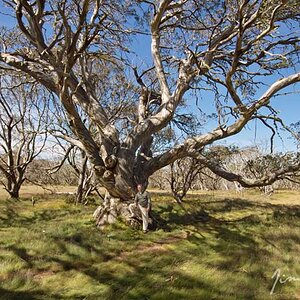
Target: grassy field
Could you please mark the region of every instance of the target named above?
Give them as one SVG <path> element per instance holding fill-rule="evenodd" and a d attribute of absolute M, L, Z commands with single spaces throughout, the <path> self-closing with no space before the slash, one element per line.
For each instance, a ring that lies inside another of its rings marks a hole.
<path fill-rule="evenodd" d="M 95 206 L 81 207 L 66 203 L 62 196 L 44 194 L 37 196 L 37 203 L 33 208 L 28 197 L 34 192 L 28 188 L 21 201 L 5 200 L 4 195 L 0 196 L 0 299 L 137 299 L 225 299 L 300 299 L 300 267 L 300 193 L 289 191 L 279 191 L 270 197 L 262 196 L 253 190 L 241 195 L 223 192 L 191 193 L 186 201 L 185 209 L 178 207 L 166 193 L 153 193 L 154 205 L 154 215 L 160 222 L 161 228 L 146 235 L 141 232 L 128 228 L 121 222 L 101 232 L 95 228 L 91 216 Z M 280 268 L 281 280 L 295 277 L 284 284 L 278 282 L 272 295 L 270 291 L 274 282 L 273 273 Z"/>

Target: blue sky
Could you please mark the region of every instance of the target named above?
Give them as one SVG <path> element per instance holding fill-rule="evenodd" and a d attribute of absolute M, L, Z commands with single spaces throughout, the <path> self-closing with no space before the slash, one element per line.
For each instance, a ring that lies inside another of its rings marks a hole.
<path fill-rule="evenodd" d="M 253 122 L 237 135 L 220 142 L 223 144 L 234 144 L 243 147 L 257 145 L 267 149 L 271 134 L 271 131 L 259 122 Z M 287 125 L 296 122 L 300 120 L 300 94 L 296 92 L 300 89 L 300 84 L 299 84 L 284 90 L 289 93 L 295 91 L 296 93 L 277 97 L 272 99 L 271 103 L 276 110 L 280 112 L 280 117 L 284 120 Z M 132 61 L 143 68 L 152 64 L 152 61 L 150 49 L 150 40 L 148 36 L 141 35 L 133 39 L 133 49 L 137 55 L 136 57 L 132 57 Z M 281 132 L 282 141 L 277 135 L 275 139 L 275 151 L 293 151 L 297 150 L 296 144 L 286 133 Z M 13 25 L 14 19 L 4 13 L 8 12 L 0 5 L 0 9 L 1 13 L 0 18 L 0 25 L 9 27 Z M 214 111 L 214 106 L 213 99 L 208 98 L 200 102 L 201 109 L 205 112 L 209 113 Z M 197 112 L 196 100 L 191 97 L 187 97 L 187 111 Z M 211 122 L 205 125 L 203 129 L 204 131 L 213 129 L 215 124 Z M 275 76 L 268 79 L 268 83 L 270 84 L 276 80 Z M 292 70 L 288 70 L 287 73 L 292 73 Z M 263 90 L 258 93 L 263 95 Z"/>
<path fill-rule="evenodd" d="M 250 123 L 238 134 L 218 142 L 219 143 L 229 145 L 233 144 L 241 147 L 254 146 L 259 146 L 264 151 L 270 151 L 270 139 L 272 132 L 259 121 Z M 286 125 L 300 121 L 300 82 L 283 90 L 281 93 L 288 93 L 285 95 L 275 97 L 270 101 L 275 110 L 279 112 L 279 116 L 283 119 Z M 150 38 L 144 35 L 134 39 L 134 49 L 137 54 L 136 63 L 143 65 L 144 70 L 152 64 L 150 45 Z M 297 151 L 297 144 L 287 133 L 280 130 L 280 136 L 276 135 L 274 139 L 274 151 L 278 152 Z M 215 112 L 215 107 L 212 97 L 204 92 L 203 96 L 208 98 L 200 100 L 200 106 L 203 111 L 209 113 Z M 192 97 L 185 97 L 187 101 L 187 111 L 197 113 L 198 109 L 196 104 L 196 100 Z M 209 122 L 204 126 L 203 130 L 209 131 L 215 128 L 215 123 Z M 269 77 L 266 81 L 270 86 L 279 77 L 274 75 Z M 290 69 L 283 72 L 285 76 L 290 75 L 296 71 Z M 263 94 L 267 87 L 258 91 L 258 96 Z"/>

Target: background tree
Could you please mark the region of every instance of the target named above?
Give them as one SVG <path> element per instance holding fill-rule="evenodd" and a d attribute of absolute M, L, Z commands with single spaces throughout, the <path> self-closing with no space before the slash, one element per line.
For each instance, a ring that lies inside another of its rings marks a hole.
<path fill-rule="evenodd" d="M 288 129 L 272 107 L 271 99 L 283 89 L 300 81 L 300 73 L 292 71 L 299 65 L 299 7 L 296 1 L 235 1 L 176 1 L 168 0 L 131 2 L 130 6 L 127 1 L 23 1 L 3 1 L 15 14 L 17 29 L 2 32 L 2 45 L 0 59 L 2 68 L 14 68 L 31 76 L 53 92 L 64 109 L 78 146 L 85 151 L 98 179 L 114 200 L 106 202 L 104 218 L 113 222 L 118 214 L 128 215 L 125 202 L 131 199 L 138 183 L 147 184 L 149 175 L 183 157 L 194 156 L 213 172 L 230 180 L 234 179 L 246 186 L 269 184 L 291 168 L 285 167 L 259 180 L 248 182 L 217 167 L 209 159 L 204 146 L 239 133 L 251 120 L 257 119 L 267 126 Z M 152 153 L 157 134 L 166 128 L 178 114 L 180 108 L 186 98 L 200 99 L 201 92 L 206 91 L 215 105 L 216 129 L 194 135 L 182 136 L 180 142 L 159 153 Z M 153 63 L 148 68 L 131 66 L 139 87 L 133 89 L 128 67 L 130 59 L 128 34 L 133 33 L 128 26 L 133 23 L 134 17 L 142 24 L 140 31 L 150 34 L 151 51 Z M 300 163 L 296 159 L 292 168 L 299 169 Z M 111 94 L 115 86 L 119 87 L 118 93 Z M 90 121 L 86 124 L 82 116 Z"/>
<path fill-rule="evenodd" d="M 187 192 L 191 189 L 192 185 L 195 181 L 196 177 L 202 172 L 203 166 L 196 161 L 198 160 L 189 157 L 183 158 L 178 160 L 170 165 L 170 171 L 165 178 L 168 180 L 174 199 L 180 204 L 182 203 L 183 199 L 187 194 Z"/>
<path fill-rule="evenodd" d="M 78 178 L 73 168 L 68 164 L 64 164 L 57 172 L 49 174 L 49 170 L 56 168 L 61 161 L 61 157 L 50 157 L 49 154 L 50 151 L 47 151 L 47 158 L 37 158 L 28 166 L 27 173 L 27 177 L 31 183 L 33 183 L 42 187 L 51 189 L 54 193 L 57 189 L 57 186 L 76 186 L 78 182 Z M 46 155 L 46 153 L 43 154 Z"/>
<path fill-rule="evenodd" d="M 0 171 L 4 177 L 1 182 L 11 198 L 19 198 L 19 192 L 22 185 L 27 178 L 27 169 L 34 160 L 42 151 L 45 146 L 47 138 L 47 125 L 48 121 L 47 110 L 48 94 L 36 84 L 22 82 L 16 77 L 5 75 L 0 76 L 0 124 L 1 128 L 0 135 Z"/>
<path fill-rule="evenodd" d="M 87 203 L 87 199 L 91 194 L 92 192 L 96 192 L 102 199 L 102 197 L 98 190 L 97 184 L 95 183 L 93 170 L 89 164 L 87 157 L 83 150 L 78 148 L 73 145 L 62 143 L 58 140 L 58 144 L 62 149 L 64 154 L 62 159 L 56 165 L 52 165 L 48 170 L 48 174 L 52 176 L 54 174 L 61 171 L 64 167 L 68 166 L 71 167 L 71 172 L 75 175 L 77 188 L 74 201 L 77 204 L 82 204 Z M 70 173 L 70 167 L 69 170 Z"/>

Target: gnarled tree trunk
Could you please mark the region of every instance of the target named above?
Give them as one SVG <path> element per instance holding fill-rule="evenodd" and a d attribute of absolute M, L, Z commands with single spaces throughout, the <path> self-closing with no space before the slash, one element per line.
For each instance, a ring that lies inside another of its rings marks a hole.
<path fill-rule="evenodd" d="M 118 198 L 111 197 L 107 191 L 105 198 L 103 202 L 94 212 L 93 216 L 96 222 L 96 226 L 99 228 L 103 228 L 105 225 L 114 223 L 120 218 L 124 221 L 129 225 L 134 226 L 139 226 L 141 221 L 141 216 L 139 210 L 135 210 L 133 211 L 130 207 L 130 202 L 125 202 Z M 132 215 L 134 213 L 133 217 Z"/>
<path fill-rule="evenodd" d="M 18 185 L 14 185 L 11 189 L 7 189 L 7 193 L 8 192 L 11 199 L 17 199 L 19 198 L 20 186 Z"/>
<path fill-rule="evenodd" d="M 105 160 L 105 170 L 102 176 L 97 177 L 101 183 L 107 190 L 104 200 L 94 212 L 93 217 L 95 218 L 97 227 L 101 228 L 108 224 L 114 223 L 117 219 L 121 219 L 129 225 L 136 227 L 140 226 L 142 219 L 139 209 L 133 205 L 137 184 L 140 183 L 147 187 L 148 181 L 148 176 L 143 172 L 140 158 L 138 158 L 125 149 L 118 149 L 115 154 L 109 155 Z"/>

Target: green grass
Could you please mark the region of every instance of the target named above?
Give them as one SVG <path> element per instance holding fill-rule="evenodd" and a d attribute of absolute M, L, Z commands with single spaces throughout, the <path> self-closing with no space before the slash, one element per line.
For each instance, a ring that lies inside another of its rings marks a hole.
<path fill-rule="evenodd" d="M 235 199 L 213 194 L 189 195 L 184 210 L 173 202 L 167 194 L 154 194 L 154 214 L 161 224 L 161 228 L 145 235 L 139 231 L 128 228 L 120 222 L 101 232 L 95 228 L 91 216 L 95 206 L 81 207 L 68 204 L 63 200 L 49 196 L 41 197 L 34 208 L 26 198 L 21 201 L 0 200 L 0 299 L 137 299 L 226 299 L 300 299 L 300 280 L 276 285 L 275 293 L 271 297 L 270 292 L 273 282 L 272 275 L 278 267 L 285 276 L 300 277 L 300 201 L 294 200 L 290 202 L 294 205 L 278 204 L 278 199 L 268 199 L 269 202 L 246 199 Z"/>

